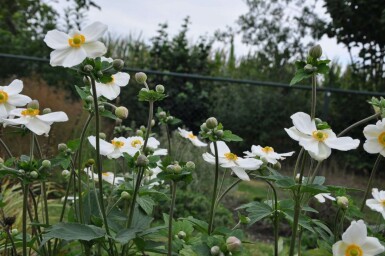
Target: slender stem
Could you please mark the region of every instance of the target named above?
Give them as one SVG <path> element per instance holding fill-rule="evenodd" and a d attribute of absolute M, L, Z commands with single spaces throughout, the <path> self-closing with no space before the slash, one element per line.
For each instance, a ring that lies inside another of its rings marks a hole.
<path fill-rule="evenodd" d="M 215 156 L 215 172 L 214 185 L 212 199 L 210 213 L 209 225 L 208 229 L 208 233 L 210 236 L 211 232 L 212 234 L 214 221 L 215 209 L 215 204 L 217 195 L 217 191 L 219 174 L 219 166 L 218 151 L 217 142 L 215 141 L 212 143 L 214 144 Z"/>
<path fill-rule="evenodd" d="M 4 141 L 0 138 L 0 143 L 6 151 L 9 157 L 12 158 L 13 156 L 10 150 Z"/>
<path fill-rule="evenodd" d="M 302 147 L 297 158 L 293 172 L 293 178 L 295 179 L 296 177 L 299 164 L 304 152 L 304 148 Z"/>
<path fill-rule="evenodd" d="M 149 116 L 147 126 L 147 130 L 145 140 L 143 147 L 143 151 L 144 153 L 147 146 L 148 141 L 150 133 L 151 133 L 151 124 L 153 117 L 153 113 L 154 103 L 153 101 L 149 101 Z"/>
<path fill-rule="evenodd" d="M 13 239 L 12 234 L 11 235 L 10 231 L 8 226 L 6 230 L 7 235 L 10 240 L 12 246 L 13 254 L 13 255 L 17 255 L 16 246 Z"/>
<path fill-rule="evenodd" d="M 172 157 L 171 144 L 171 137 L 170 130 L 168 124 L 164 125 L 166 126 L 166 130 L 168 143 L 168 154 L 171 158 Z"/>
<path fill-rule="evenodd" d="M 48 202 L 47 197 L 47 192 L 46 185 L 45 181 L 42 181 L 42 185 L 41 183 L 43 196 L 44 205 L 45 221 L 48 226 L 50 225 L 49 222 Z M 47 242 L 48 246 L 48 255 L 51 255 L 51 242 L 50 240 Z"/>
<path fill-rule="evenodd" d="M 173 214 L 175 204 L 176 196 L 176 183 L 173 181 L 171 181 L 171 186 L 170 186 L 172 197 L 172 199 L 170 207 L 169 217 L 168 236 L 168 256 L 172 256 L 172 232 Z"/>
<path fill-rule="evenodd" d="M 334 239 L 335 243 L 337 241 L 338 231 L 338 218 L 340 214 L 341 210 L 341 208 L 338 208 L 338 210 L 335 217 L 334 222 Z"/>
<path fill-rule="evenodd" d="M 315 118 L 316 106 L 316 96 L 317 90 L 316 92 L 317 86 L 316 75 L 314 75 L 316 74 L 312 75 L 312 90 L 311 113 L 311 119 L 313 120 Z"/>
<path fill-rule="evenodd" d="M 302 238 L 303 230 L 300 226 L 300 229 L 298 237 L 298 249 L 297 249 L 298 251 L 297 256 L 301 256 L 302 255 L 301 252 L 301 246 Z"/>
<path fill-rule="evenodd" d="M 274 218 L 273 222 L 274 228 L 274 256 L 278 256 L 279 250 L 278 246 L 279 234 L 279 219 L 278 204 L 278 200 L 277 193 L 275 188 L 271 182 L 267 180 L 264 181 L 272 188 L 274 196 Z"/>
<path fill-rule="evenodd" d="M 23 203 L 22 222 L 22 232 L 23 232 L 22 236 L 23 252 L 23 256 L 27 256 L 27 212 L 28 196 L 29 186 L 24 180 L 23 183 Z"/>
<path fill-rule="evenodd" d="M 238 180 L 232 183 L 221 195 L 217 197 L 215 205 L 216 208 L 218 206 L 220 202 L 227 193 L 238 184 L 243 180 L 239 179 Z"/>
<path fill-rule="evenodd" d="M 362 212 L 365 206 L 366 200 L 368 196 L 371 186 L 373 179 L 378 169 L 379 163 L 381 162 L 382 158 L 381 154 L 379 154 L 376 160 L 372 170 L 370 176 L 365 193 L 363 199 L 360 209 L 361 211 Z"/>
<path fill-rule="evenodd" d="M 337 137 L 343 136 L 346 133 L 350 130 L 356 127 L 366 123 L 369 121 L 372 121 L 370 120 L 375 119 L 381 115 L 381 113 L 377 113 L 373 115 L 359 121 L 351 125 L 338 134 Z"/>

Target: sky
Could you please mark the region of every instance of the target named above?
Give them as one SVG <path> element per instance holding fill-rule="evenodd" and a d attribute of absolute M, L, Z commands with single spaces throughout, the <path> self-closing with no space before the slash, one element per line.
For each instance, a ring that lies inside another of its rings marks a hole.
<path fill-rule="evenodd" d="M 248 9 L 244 0 L 93 0 L 101 7 L 101 11 L 93 7 L 88 13 L 86 23 L 91 23 L 95 21 L 99 21 L 108 25 L 109 31 L 116 35 L 127 36 L 131 34 L 135 38 L 141 36 L 143 39 L 148 40 L 155 35 L 158 28 L 158 24 L 167 22 L 169 34 L 174 35 L 178 32 L 185 17 L 189 16 L 191 22 L 188 37 L 191 42 L 196 41 L 202 35 L 213 36 L 216 29 L 225 30 L 227 26 L 234 26 L 239 16 L 246 13 Z M 338 61 L 340 64 L 345 65 L 350 62 L 349 54 L 345 46 L 337 43 L 335 39 L 331 39 L 324 36 L 318 43 L 322 46 L 325 56 L 332 60 Z M 235 38 L 235 52 L 237 57 L 247 54 L 253 48 L 242 43 L 240 35 Z M 320 4 L 317 8 L 318 13 L 324 14 L 325 11 Z M 66 2 L 59 1 L 59 9 L 64 6 Z M 213 45 L 219 47 L 222 45 Z"/>

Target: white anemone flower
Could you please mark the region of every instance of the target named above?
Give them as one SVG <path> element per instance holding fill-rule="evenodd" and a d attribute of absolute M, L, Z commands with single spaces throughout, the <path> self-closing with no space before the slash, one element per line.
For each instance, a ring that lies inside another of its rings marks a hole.
<path fill-rule="evenodd" d="M 127 137 L 128 148 L 129 146 L 129 152 L 126 152 L 133 157 L 136 153 L 141 151 L 143 146 L 144 146 L 144 140 L 142 137 L 138 136 Z M 153 150 L 153 155 L 167 155 L 167 149 L 159 149 L 160 142 L 156 139 L 153 137 L 149 137 L 148 140 L 146 147 L 147 147 Z"/>
<path fill-rule="evenodd" d="M 99 22 L 94 22 L 80 31 L 76 30 L 71 31 L 69 35 L 56 29 L 48 32 L 43 41 L 51 48 L 55 50 L 50 53 L 50 62 L 51 66 L 73 67 L 81 63 L 86 57 L 93 58 L 99 57 L 105 54 L 107 50 L 104 44 L 98 41 L 97 40 L 103 36 L 107 29 L 106 25 Z"/>
<path fill-rule="evenodd" d="M 104 140 L 100 139 L 99 138 L 100 144 L 100 154 L 106 156 L 110 159 L 115 159 L 123 156 L 123 153 L 127 153 L 130 154 L 130 147 L 129 142 L 126 138 L 122 137 L 117 138 L 115 137 L 110 143 Z M 88 139 L 91 145 L 95 148 L 96 148 L 96 137 L 94 136 L 89 136 Z"/>
<path fill-rule="evenodd" d="M 323 203 L 327 200 L 325 199 L 328 199 L 332 201 L 333 201 L 337 200 L 335 198 L 331 196 L 331 193 L 320 193 L 314 196 L 318 201 L 318 202 Z"/>
<path fill-rule="evenodd" d="M 242 158 L 231 152 L 229 148 L 224 141 L 218 141 L 217 144 L 219 165 L 224 168 L 230 168 L 240 179 L 248 181 L 251 180 L 245 170 L 256 170 L 264 163 L 258 159 L 252 158 Z M 211 164 L 215 164 L 215 154 L 214 143 L 210 143 L 210 147 L 212 154 L 206 153 L 202 155 L 205 161 Z"/>
<path fill-rule="evenodd" d="M 332 248 L 333 256 L 344 256 L 342 255 L 351 256 L 374 256 L 379 254 L 385 251 L 385 248 L 381 244 L 377 238 L 367 236 L 367 228 L 362 219 L 358 221 L 352 221 L 351 224 L 346 231 L 342 234 L 342 240 L 334 244 Z"/>
<path fill-rule="evenodd" d="M 366 200 L 366 204 L 370 209 L 378 212 L 381 213 L 384 218 L 385 218 L 385 191 L 380 191 L 376 188 L 373 188 L 372 191 L 373 199 L 370 199 Z"/>
<path fill-rule="evenodd" d="M 318 161 L 322 161 L 329 157 L 331 153 L 331 149 L 335 149 L 343 151 L 354 149 L 358 147 L 360 142 L 358 139 L 353 139 L 350 137 L 337 137 L 335 133 L 330 129 L 317 130 L 315 122 L 308 114 L 302 112 L 298 112 L 291 116 L 294 126 L 288 129 L 285 128 L 285 130 L 291 138 L 299 142 L 300 145 L 306 150 L 307 150 L 312 158 Z"/>
<path fill-rule="evenodd" d="M 363 146 L 365 151 L 371 154 L 376 154 L 380 153 L 383 156 L 385 156 L 385 118 L 383 119 L 378 121 L 375 125 L 371 124 L 366 126 L 363 131 L 364 135 L 366 138 L 366 140 Z"/>
<path fill-rule="evenodd" d="M 20 118 L 8 119 L 3 119 L 5 124 L 18 125 L 24 125 L 28 129 L 34 133 L 38 135 L 44 135 L 42 134 L 48 135 L 51 128 L 51 125 L 55 122 L 63 122 L 68 121 L 68 117 L 65 113 L 61 111 L 57 112 L 52 112 L 47 114 L 39 115 L 40 111 L 37 109 L 27 108 L 29 109 L 22 108 L 18 108 L 13 110 L 8 114 L 11 116 L 18 117 Z"/>
<path fill-rule="evenodd" d="M 247 151 L 243 152 L 245 153 L 247 157 L 259 157 L 262 161 L 267 162 L 272 164 L 276 164 L 279 160 L 283 160 L 287 157 L 294 155 L 294 151 L 286 153 L 279 153 L 275 152 L 273 147 L 268 146 L 264 147 L 259 146 L 261 145 L 255 146 L 254 144 L 251 148 L 251 152 Z"/>
<path fill-rule="evenodd" d="M 206 147 L 207 145 L 207 144 L 199 140 L 198 137 L 191 132 L 180 128 L 178 128 L 179 134 L 184 138 L 186 138 L 190 140 L 194 146 L 201 147 Z"/>
<path fill-rule="evenodd" d="M 24 106 L 32 100 L 30 97 L 24 95 L 18 94 L 22 91 L 23 87 L 23 82 L 20 80 L 16 79 L 11 82 L 8 86 L 0 86 L 0 118 L 4 118 L 8 117 L 10 111 L 15 109 L 16 107 L 20 107 Z"/>
<path fill-rule="evenodd" d="M 102 172 L 102 179 L 112 185 L 118 185 L 124 182 L 124 177 L 115 177 L 115 174 L 111 172 Z M 99 180 L 97 174 L 92 172 L 91 168 L 84 168 L 85 173 L 86 172 L 90 179 L 97 181 Z"/>

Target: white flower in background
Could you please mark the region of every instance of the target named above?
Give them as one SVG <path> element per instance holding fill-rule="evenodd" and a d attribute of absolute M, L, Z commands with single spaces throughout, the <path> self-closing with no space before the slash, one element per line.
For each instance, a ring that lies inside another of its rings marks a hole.
<path fill-rule="evenodd" d="M 246 159 L 239 157 L 235 154 L 231 152 L 227 145 L 222 140 L 217 142 L 218 151 L 218 155 L 219 165 L 224 168 L 230 168 L 240 179 L 249 181 L 250 179 L 245 170 L 256 170 L 264 163 L 258 159 L 250 158 L 246 158 Z M 202 155 L 205 161 L 211 164 L 215 164 L 215 154 L 214 143 L 210 143 L 210 147 L 212 154 L 206 153 Z"/>
<path fill-rule="evenodd" d="M 102 180 L 103 180 L 113 185 L 119 185 L 119 184 L 124 182 L 124 177 L 115 177 L 115 174 L 111 172 L 103 172 L 102 175 Z M 86 172 L 90 179 L 92 179 L 96 181 L 98 181 L 98 175 L 91 170 L 91 168 L 84 168 L 84 172 Z"/>
<path fill-rule="evenodd" d="M 39 115 L 40 111 L 37 109 L 27 108 L 29 109 L 22 108 L 18 108 L 11 111 L 8 115 L 18 117 L 20 118 L 8 119 L 3 119 L 5 124 L 18 125 L 24 125 L 28 129 L 37 135 L 48 134 L 51 128 L 51 125 L 55 122 L 63 122 L 68 121 L 68 117 L 65 113 L 61 111 L 57 112 L 53 112 L 43 115 Z"/>
<path fill-rule="evenodd" d="M 378 191 L 378 189 L 373 187 L 372 192 L 373 199 L 370 199 L 366 200 L 366 204 L 370 209 L 378 212 L 381 213 L 384 218 L 385 218 L 385 191 Z"/>
<path fill-rule="evenodd" d="M 178 127 L 179 134 L 184 138 L 185 138 L 189 139 L 192 143 L 194 145 L 198 147 L 206 147 L 207 145 L 207 144 L 199 140 L 198 137 L 193 134 L 193 133 L 183 129 L 179 128 Z"/>
<path fill-rule="evenodd" d="M 43 41 L 51 48 L 55 50 L 50 53 L 50 62 L 51 66 L 73 67 L 81 63 L 86 57 L 94 58 L 99 57 L 105 54 L 107 50 L 104 44 L 98 41 L 97 40 L 103 36 L 107 29 L 106 25 L 99 22 L 94 22 L 80 31 L 76 30 L 71 31 L 69 35 L 56 29 L 48 32 Z"/>
<path fill-rule="evenodd" d="M 138 136 L 127 137 L 128 148 L 129 146 L 129 152 L 126 152 L 132 156 L 134 156 L 137 152 L 141 152 L 140 151 L 144 145 L 144 140 L 142 137 Z M 146 148 L 147 147 L 153 150 L 153 155 L 167 155 L 167 149 L 158 149 L 160 142 L 154 138 L 153 137 L 149 137 Z"/>
<path fill-rule="evenodd" d="M 358 221 L 352 221 L 351 224 L 346 231 L 342 234 L 342 240 L 334 244 L 332 248 L 333 256 L 374 256 L 379 254 L 385 251 L 385 248 L 381 244 L 377 238 L 367 236 L 367 228 L 362 219 Z"/>
<path fill-rule="evenodd" d="M 314 196 L 318 201 L 318 202 L 323 203 L 327 200 L 325 199 L 328 199 L 332 201 L 333 201 L 337 200 L 335 198 L 331 196 L 331 193 L 320 193 Z"/>
<path fill-rule="evenodd" d="M 30 97 L 24 95 L 18 94 L 22 91 L 23 87 L 23 82 L 20 80 L 16 79 L 11 82 L 12 83 L 7 86 L 0 86 L 0 118 L 4 118 L 8 117 L 10 111 L 15 109 L 16 107 L 20 107 L 24 106 L 32 100 Z"/>
<path fill-rule="evenodd" d="M 159 161 L 157 163 L 157 167 L 153 168 L 150 169 L 150 176 L 147 177 L 148 181 L 150 181 L 157 178 L 157 175 L 162 172 L 162 169 L 158 166 L 162 163 Z M 154 186 L 158 186 L 162 183 L 164 182 L 162 181 L 157 181 L 155 182 L 149 183 L 148 185 L 151 189 Z"/>
<path fill-rule="evenodd" d="M 279 160 L 283 160 L 287 157 L 294 155 L 294 151 L 286 153 L 276 153 L 273 148 L 268 146 L 264 147 L 259 146 L 261 145 L 255 146 L 254 144 L 251 148 L 251 152 L 247 151 L 243 152 L 245 153 L 247 157 L 259 157 L 262 161 L 267 162 L 272 164 L 276 164 Z"/>
<path fill-rule="evenodd" d="M 110 143 L 104 140 L 100 139 L 99 138 L 100 144 L 100 154 L 106 156 L 110 159 L 115 159 L 123 156 L 123 153 L 127 153 L 130 154 L 130 148 L 131 150 L 129 143 L 127 139 L 123 137 L 118 137 L 120 138 L 114 138 Z M 96 148 L 96 137 L 94 136 L 89 136 L 88 139 L 91 145 L 95 148 Z"/>
<path fill-rule="evenodd" d="M 363 131 L 364 135 L 366 138 L 366 140 L 363 146 L 365 151 L 371 154 L 375 154 L 379 153 L 383 156 L 385 156 L 385 118 L 383 119 L 378 121 L 375 125 L 371 124 L 366 126 Z"/>
<path fill-rule="evenodd" d="M 291 116 L 294 126 L 288 129 L 285 128 L 285 130 L 291 138 L 299 142 L 299 144 L 307 150 L 312 158 L 318 161 L 322 161 L 329 157 L 331 153 L 331 149 L 335 149 L 345 151 L 357 148 L 359 145 L 360 141 L 356 139 L 352 139 L 351 137 L 337 137 L 335 133 L 331 129 L 317 130 L 315 122 L 308 114 L 302 112 L 298 112 Z"/>

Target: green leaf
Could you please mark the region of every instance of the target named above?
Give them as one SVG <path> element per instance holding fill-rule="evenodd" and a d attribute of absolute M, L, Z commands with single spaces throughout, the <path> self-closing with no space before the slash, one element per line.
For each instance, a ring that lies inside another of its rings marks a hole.
<path fill-rule="evenodd" d="M 68 141 L 66 145 L 67 145 L 68 148 L 74 151 L 78 149 L 80 144 L 80 138 L 76 138 L 78 139 L 75 139 Z"/>
<path fill-rule="evenodd" d="M 327 187 L 321 185 L 315 184 L 306 184 L 301 187 L 301 192 L 304 193 L 306 192 L 311 194 L 312 195 L 316 195 L 316 194 L 329 192 L 327 188 Z"/>
<path fill-rule="evenodd" d="M 295 64 L 296 68 L 299 69 L 303 69 L 305 67 L 306 63 L 305 61 L 296 61 Z"/>
<path fill-rule="evenodd" d="M 250 222 L 247 224 L 250 226 L 254 224 L 254 223 L 263 219 L 269 216 L 274 213 L 274 211 L 268 204 L 260 202 L 253 202 L 249 204 L 247 204 L 246 211 L 249 213 L 248 216 L 250 218 Z"/>
<path fill-rule="evenodd" d="M 143 90 L 143 89 L 139 92 L 138 99 L 139 97 L 139 101 L 154 101 L 152 102 L 163 100 L 166 96 L 164 94 L 156 92 L 157 91 L 151 90 Z"/>
<path fill-rule="evenodd" d="M 290 85 L 293 85 L 301 81 L 306 78 L 311 77 L 312 73 L 309 73 L 307 72 L 303 69 L 298 69 L 295 75 L 292 80 L 291 79 Z"/>
<path fill-rule="evenodd" d="M 223 133 L 223 135 L 221 139 L 224 141 L 228 142 L 233 141 L 238 141 L 236 142 L 243 141 L 243 139 L 237 135 L 233 134 L 230 130 L 225 130 Z"/>
<path fill-rule="evenodd" d="M 86 92 L 76 85 L 75 86 L 76 91 L 83 101 L 84 100 L 85 100 L 88 95 Z"/>
<path fill-rule="evenodd" d="M 196 219 L 191 216 L 187 217 L 189 218 L 181 218 L 182 220 L 186 220 L 192 223 L 194 227 L 194 228 L 203 233 L 208 233 L 208 224 L 206 222 Z"/>
<path fill-rule="evenodd" d="M 323 63 L 319 64 L 315 67 L 317 67 L 317 73 L 322 74 L 327 74 L 329 71 L 329 67 L 326 63 Z"/>
<path fill-rule="evenodd" d="M 106 84 L 107 84 L 113 81 L 113 80 L 112 76 L 108 75 L 104 75 L 99 79 L 101 83 Z"/>
<path fill-rule="evenodd" d="M 332 253 L 331 253 L 325 249 L 324 249 L 316 248 L 318 249 L 313 249 L 305 252 L 304 251 L 303 256 L 332 256 Z"/>
<path fill-rule="evenodd" d="M 298 184 L 296 184 L 293 178 L 289 177 L 283 177 L 277 180 L 276 180 L 275 184 L 279 187 L 283 189 L 289 189 L 293 190 L 293 189 L 297 188 Z"/>
<path fill-rule="evenodd" d="M 108 110 L 103 110 L 105 111 L 101 111 L 99 112 L 101 116 L 115 120 L 117 119 L 117 118 L 112 112 Z"/>
<path fill-rule="evenodd" d="M 136 237 L 136 232 L 137 234 L 138 230 L 131 228 L 127 229 L 125 229 L 117 233 L 113 240 L 115 240 L 124 245 L 125 244 L 132 240 Z"/>
<path fill-rule="evenodd" d="M 105 230 L 101 228 L 91 225 L 86 225 L 78 223 L 59 223 L 52 226 L 48 232 L 44 237 L 45 242 L 52 238 L 56 238 L 61 239 L 68 241 L 77 240 L 89 241 L 100 238 L 105 236 Z"/>
<path fill-rule="evenodd" d="M 147 215 L 151 215 L 153 210 L 153 208 L 156 204 L 152 198 L 148 196 L 142 196 L 144 197 L 139 197 L 137 198 L 137 202 L 141 208 L 142 209 L 145 211 Z"/>

